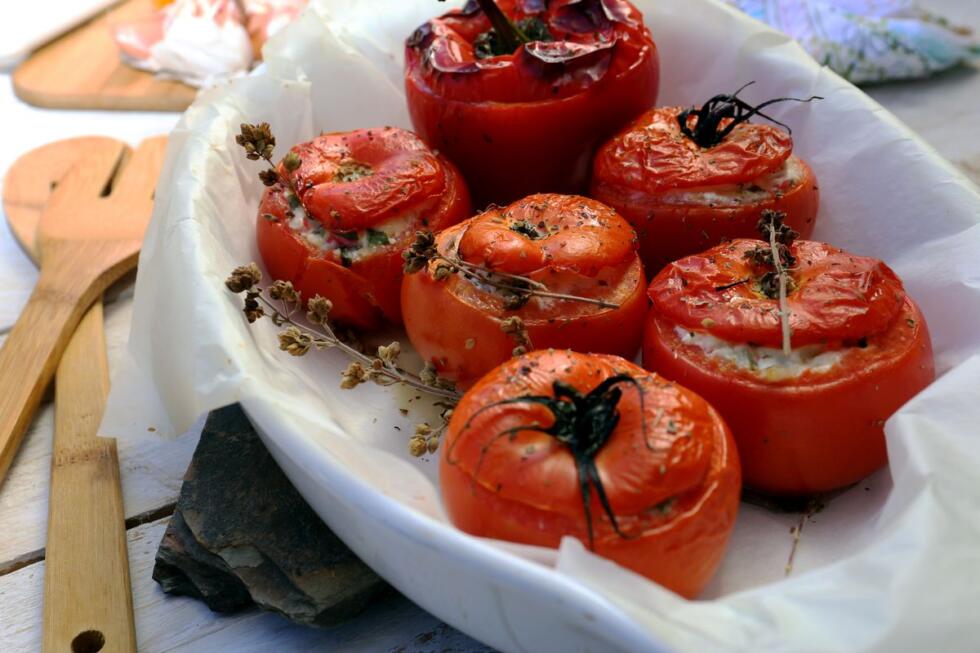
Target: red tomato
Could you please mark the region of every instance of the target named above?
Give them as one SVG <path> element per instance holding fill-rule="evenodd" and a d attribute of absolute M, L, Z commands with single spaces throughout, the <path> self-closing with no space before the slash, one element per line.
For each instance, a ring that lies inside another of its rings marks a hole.
<path fill-rule="evenodd" d="M 563 348 L 633 357 L 639 346 L 647 303 L 644 296 L 645 276 L 635 249 L 635 236 L 629 224 L 608 207 L 584 197 L 542 194 L 530 196 L 505 208 L 494 208 L 436 235 L 436 246 L 441 254 L 502 273 L 521 275 L 545 285 L 549 291 L 602 300 L 619 306 L 611 308 L 575 301 L 534 296 L 518 310 L 508 310 L 500 292 L 455 274 L 440 282 L 432 276 L 438 262 L 431 262 L 428 270 L 406 275 L 402 288 L 402 308 L 407 335 L 424 360 L 432 361 L 440 374 L 466 387 L 511 356 L 516 341 L 501 330 L 501 321 L 514 315 L 524 320 L 533 348 Z"/>
<path fill-rule="evenodd" d="M 301 158 L 300 166 L 291 172 L 281 163 L 278 170 L 299 192 L 299 203 L 281 182 L 267 189 L 262 198 L 257 225 L 258 250 L 272 278 L 291 281 L 306 300 L 318 294 L 333 301 L 332 318 L 341 323 L 362 328 L 376 328 L 384 318 L 397 323 L 401 318 L 399 294 L 402 274 L 401 254 L 419 228 L 438 230 L 458 222 L 470 214 L 469 194 L 460 174 L 448 160 L 428 149 L 414 134 L 394 127 L 322 135 L 291 150 Z"/>
<path fill-rule="evenodd" d="M 423 25 L 407 40 L 405 77 L 408 105 L 415 129 L 431 146 L 448 155 L 464 171 L 479 205 L 488 202 L 505 203 L 535 192 L 581 193 L 585 190 L 591 158 L 597 146 L 623 124 L 655 103 L 659 78 L 658 52 L 638 10 L 624 0 L 590 0 L 538 3 L 498 0 L 497 4 L 514 23 L 537 18 L 554 40 L 529 42 L 512 53 L 479 58 L 473 44 L 490 30 L 490 22 L 477 7 L 471 13 L 456 9 Z"/>
<path fill-rule="evenodd" d="M 739 460 L 729 430 L 713 408 L 696 394 L 618 357 L 542 349 L 509 361 L 489 373 L 462 398 L 453 414 L 441 448 L 440 477 L 443 499 L 453 524 L 472 535 L 556 548 L 564 535 L 575 537 L 597 552 L 691 599 L 706 586 L 721 560 L 736 517 L 740 494 Z M 603 505 L 600 482 L 609 510 Z"/>
<path fill-rule="evenodd" d="M 883 426 L 885 420 L 934 379 L 934 366 L 927 324 L 893 272 L 878 260 L 851 255 L 822 243 L 799 241 L 790 247 L 798 262 L 791 273 L 794 289 L 787 295 L 796 367 L 789 367 L 775 348 L 781 341 L 778 301 L 760 294 L 744 253 L 764 243 L 740 239 L 668 265 L 653 281 L 648 292 L 653 302 L 644 337 L 643 366 L 689 387 L 713 404 L 732 429 L 739 448 L 746 485 L 774 494 L 808 494 L 836 489 L 855 482 L 887 463 Z M 722 290 L 724 286 L 749 278 L 748 282 Z"/>
<path fill-rule="evenodd" d="M 678 120 L 682 107 L 669 107 L 649 110 L 602 146 L 595 157 L 590 195 L 616 209 L 634 225 L 640 237 L 640 252 L 645 264 L 652 274 L 671 261 L 702 251 L 727 239 L 754 237 L 759 214 L 766 208 L 786 213 L 786 223 L 806 238 L 812 234 L 818 209 L 818 186 L 813 172 L 805 162 L 792 155 L 792 138 L 786 133 L 769 125 L 740 123 L 717 145 L 704 149 L 682 134 Z M 690 117 L 691 124 L 696 124 L 697 117 Z"/>

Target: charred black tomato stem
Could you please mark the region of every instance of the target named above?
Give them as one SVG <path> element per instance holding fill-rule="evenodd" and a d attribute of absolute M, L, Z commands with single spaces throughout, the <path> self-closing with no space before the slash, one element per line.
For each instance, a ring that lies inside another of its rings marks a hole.
<path fill-rule="evenodd" d="M 494 0 L 477 0 L 478 5 L 491 23 L 503 49 L 508 53 L 513 53 L 520 46 L 529 42 L 529 38 L 511 21 L 507 17 L 497 5 Z"/>
<path fill-rule="evenodd" d="M 718 144 L 738 125 L 749 120 L 753 116 L 758 115 L 784 128 L 791 134 L 791 128 L 760 111 L 770 105 L 784 101 L 807 102 L 823 99 L 819 96 L 812 96 L 806 99 L 788 97 L 772 99 L 754 106 L 738 98 L 738 94 L 755 81 L 746 84 L 731 94 L 719 94 L 709 99 L 698 109 L 692 107 L 681 112 L 677 118 L 682 133 L 703 148 L 709 148 Z M 698 117 L 693 130 L 688 126 L 688 120 L 691 115 Z M 721 127 L 722 122 L 727 119 L 731 120 L 725 127 Z"/>
<path fill-rule="evenodd" d="M 553 414 L 554 422 L 546 429 L 535 423 L 505 429 L 491 438 L 482 448 L 472 479 L 475 486 L 485 456 L 491 446 L 504 437 L 514 438 L 519 432 L 530 431 L 548 434 L 555 438 L 569 449 L 575 461 L 587 528 L 589 549 L 594 549 L 594 536 L 591 509 L 591 491 L 594 486 L 600 504 L 619 537 L 628 538 L 621 530 L 610 504 L 595 463 L 596 456 L 609 439 L 619 422 L 620 414 L 617 408 L 623 392 L 616 385 L 630 384 L 638 391 L 644 442 L 649 450 L 655 450 L 648 438 L 645 414 L 645 394 L 642 386 L 635 378 L 627 374 L 619 374 L 605 379 L 585 395 L 563 381 L 553 381 L 554 396 L 529 395 L 502 400 L 482 407 L 469 417 L 447 452 L 447 462 L 454 465 L 453 451 L 461 436 L 471 426 L 475 419 L 486 411 L 503 405 L 525 403 L 543 405 Z"/>

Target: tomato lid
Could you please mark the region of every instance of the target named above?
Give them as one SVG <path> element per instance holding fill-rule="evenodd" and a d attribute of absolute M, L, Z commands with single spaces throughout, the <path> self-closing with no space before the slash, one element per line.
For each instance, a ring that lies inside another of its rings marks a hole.
<path fill-rule="evenodd" d="M 701 485 L 709 470 L 716 430 L 725 428 L 708 404 L 695 394 L 619 357 L 576 353 L 565 350 L 538 350 L 506 362 L 487 375 L 462 398 L 453 415 L 442 453 L 448 463 L 457 465 L 482 486 L 509 500 L 578 518 L 583 515 L 582 482 L 572 446 L 541 430 L 554 427 L 557 415 L 544 404 L 514 399 L 525 397 L 555 398 L 557 381 L 585 396 L 616 376 L 628 376 L 636 382 L 621 381 L 601 389 L 620 392 L 612 431 L 593 457 L 599 478 L 615 516 L 635 516 Z M 590 509 L 595 522 L 604 515 L 594 487 Z"/>
<path fill-rule="evenodd" d="M 422 25 L 406 41 L 408 71 L 422 78 L 432 93 L 459 101 L 523 102 L 559 99 L 583 91 L 608 75 L 616 75 L 638 64 L 654 46 L 639 11 L 625 0 L 496 0 L 497 7 L 531 40 L 510 53 L 497 53 L 493 45 L 495 34 L 490 21 L 475 1 L 468 2 L 463 8 L 451 11 Z"/>
<path fill-rule="evenodd" d="M 440 248 L 455 246 L 457 255 L 463 260 L 495 271 L 521 275 L 526 275 L 545 268 L 572 271 L 591 277 L 605 267 L 619 265 L 635 254 L 637 247 L 635 232 L 627 221 L 606 205 L 585 197 L 554 194 L 535 194 L 522 199 L 506 207 L 493 207 L 462 224 L 457 233 L 461 234 L 455 243 L 446 242 L 447 238 L 440 238 Z"/>
<path fill-rule="evenodd" d="M 680 107 L 653 108 L 634 121 L 601 147 L 595 158 L 593 176 L 597 182 L 623 186 L 640 191 L 655 192 L 675 189 L 749 182 L 780 167 L 792 153 L 793 143 L 789 134 L 770 125 L 741 122 L 715 146 L 704 148 L 682 134 L 678 116 L 685 110 Z M 692 128 L 697 122 L 697 115 L 688 115 L 686 124 Z"/>
<path fill-rule="evenodd" d="M 684 327 L 707 332 L 725 341 L 779 347 L 782 341 L 778 299 L 771 299 L 759 290 L 757 270 L 747 256 L 748 252 L 767 246 L 762 240 L 738 239 L 715 247 L 697 255 L 687 257 L 666 266 L 649 285 L 648 292 L 657 316 Z M 796 240 L 789 248 L 797 263 L 789 272 L 793 285 L 787 296 L 792 346 L 800 346 L 826 341 L 852 341 L 881 332 L 890 326 L 900 311 L 906 294 L 901 282 L 887 265 L 877 259 L 855 255 L 821 242 Z"/>
<path fill-rule="evenodd" d="M 300 166 L 291 172 L 280 162 L 279 171 L 297 190 L 303 205 L 311 217 L 330 230 L 356 230 L 373 226 L 429 203 L 437 201 L 446 186 L 445 168 L 439 158 L 413 133 L 398 128 L 387 127 L 325 134 L 291 148 L 300 158 Z"/>

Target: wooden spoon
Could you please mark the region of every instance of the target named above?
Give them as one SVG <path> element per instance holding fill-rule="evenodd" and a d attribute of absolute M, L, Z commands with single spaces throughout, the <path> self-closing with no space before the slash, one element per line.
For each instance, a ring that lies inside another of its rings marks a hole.
<path fill-rule="evenodd" d="M 55 436 L 53 449 L 46 558 L 43 638 L 45 651 L 94 651 L 99 650 L 136 651 L 136 645 L 119 469 L 115 440 L 96 436 L 109 387 L 101 302 L 97 300 L 84 316 L 65 351 L 57 371 Z M 73 167 L 86 165 L 90 157 L 107 158 L 121 152 L 123 164 L 131 150 L 114 138 L 86 137 L 52 143 L 22 156 L 10 170 L 4 184 L 4 209 L 14 237 L 35 261 L 39 259 L 37 231 L 48 196 Z M 149 167 L 135 178 L 158 174 L 166 139 L 160 138 L 144 142 L 124 170 L 136 165 Z M 112 181 L 117 192 L 134 176 L 132 172 L 120 175 L 118 165 Z"/>
<path fill-rule="evenodd" d="M 129 149 L 118 141 L 115 147 L 96 147 L 86 152 L 83 164 L 72 166 L 53 190 L 41 216 L 36 239 L 42 269 L 34 292 L 0 350 L 0 484 L 4 478 L 26 430 L 70 338 L 85 312 L 100 296 L 105 288 L 135 266 L 143 233 L 152 211 L 152 196 L 163 148 L 161 142 L 139 149 L 114 183 L 115 172 L 124 162 Z"/>

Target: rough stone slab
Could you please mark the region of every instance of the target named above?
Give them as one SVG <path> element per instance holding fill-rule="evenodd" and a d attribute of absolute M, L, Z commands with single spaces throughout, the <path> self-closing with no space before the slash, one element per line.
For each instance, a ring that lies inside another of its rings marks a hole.
<path fill-rule="evenodd" d="M 323 626 L 334 624 L 362 610 L 387 585 L 334 535 L 306 503 L 278 467 L 238 405 L 216 410 L 209 415 L 182 487 L 176 510 L 158 550 L 153 576 L 167 592 L 201 598 L 212 610 L 223 612 L 239 610 L 253 603 L 300 623 Z"/>

